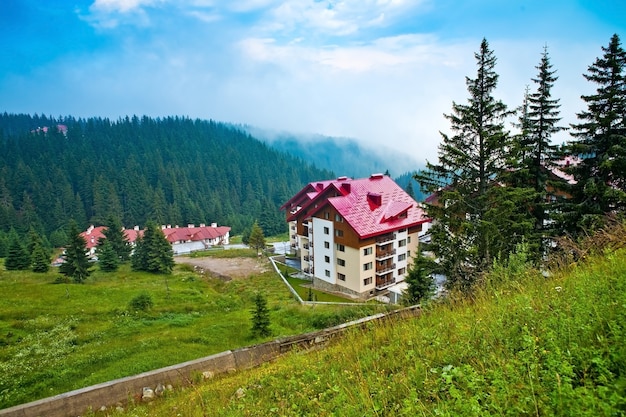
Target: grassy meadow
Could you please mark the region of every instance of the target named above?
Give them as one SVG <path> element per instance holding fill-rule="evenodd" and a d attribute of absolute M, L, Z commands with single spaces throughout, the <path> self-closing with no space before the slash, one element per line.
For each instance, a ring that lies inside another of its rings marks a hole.
<path fill-rule="evenodd" d="M 140 416 L 520 416 L 617 416 L 626 414 L 626 250 L 588 258 L 587 262 L 545 278 L 540 272 L 522 268 L 498 268 L 470 298 L 453 295 L 427 307 L 420 318 L 376 324 L 364 329 L 352 331 L 325 349 L 289 354 L 258 368 L 230 375 L 219 376 L 212 380 L 171 392 L 151 404 L 132 406 L 121 415 Z"/>
<path fill-rule="evenodd" d="M 238 280 L 226 281 L 196 274 L 188 265 L 177 265 L 172 275 L 157 275 L 132 271 L 125 265 L 116 273 L 104 273 L 96 269 L 85 284 L 54 284 L 56 278 L 60 276 L 56 268 L 45 274 L 38 274 L 27 271 L 6 271 L 0 267 L 0 388 L 0 409 L 98 383 L 131 375 L 263 341 L 250 337 L 251 317 L 254 295 L 259 291 L 266 296 L 270 311 L 272 338 L 306 332 L 380 311 L 380 307 L 299 306 L 282 281 L 273 271 Z M 142 294 L 148 294 L 154 304 L 147 311 L 137 311 L 130 306 L 131 300 Z M 222 251 L 223 256 L 234 256 L 237 251 Z"/>

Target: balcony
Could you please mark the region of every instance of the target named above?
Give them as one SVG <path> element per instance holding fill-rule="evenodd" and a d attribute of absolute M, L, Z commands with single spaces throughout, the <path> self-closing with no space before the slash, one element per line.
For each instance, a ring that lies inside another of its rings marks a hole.
<path fill-rule="evenodd" d="M 310 246 L 309 243 L 305 243 L 304 245 L 303 243 L 303 248 L 307 250 L 311 247 Z"/>
<path fill-rule="evenodd" d="M 376 275 L 379 276 L 384 275 L 396 269 L 396 264 L 394 263 L 392 264 L 388 264 L 380 266 L 377 265 L 376 271 Z"/>
<path fill-rule="evenodd" d="M 307 262 L 312 262 L 314 259 L 314 257 L 312 256 L 306 255 L 302 258 Z"/>
<path fill-rule="evenodd" d="M 377 278 L 376 283 L 376 290 L 382 290 L 387 288 L 395 284 L 397 282 L 396 281 L 395 277 L 391 276 L 389 277 L 381 278 Z"/>
<path fill-rule="evenodd" d="M 396 239 L 396 234 L 394 233 L 389 233 L 389 234 L 378 236 L 376 239 L 376 243 L 378 246 L 382 246 Z"/>
<path fill-rule="evenodd" d="M 386 250 L 377 250 L 376 253 L 376 260 L 381 260 L 392 257 L 396 254 L 396 249 L 390 249 Z"/>

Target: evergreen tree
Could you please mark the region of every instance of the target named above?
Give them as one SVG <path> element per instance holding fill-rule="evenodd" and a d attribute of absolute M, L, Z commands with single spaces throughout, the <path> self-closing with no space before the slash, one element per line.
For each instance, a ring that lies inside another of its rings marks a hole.
<path fill-rule="evenodd" d="M 506 255 L 515 248 L 515 242 L 523 238 L 519 233 L 517 222 L 525 216 L 524 194 L 512 187 L 501 187 L 496 182 L 505 171 L 511 158 L 510 151 L 510 138 L 504 127 L 504 120 L 510 113 L 505 104 L 492 96 L 497 84 L 498 76 L 494 70 L 496 59 L 486 40 L 482 40 L 479 52 L 475 54 L 478 68 L 476 79 L 466 78 L 467 88 L 470 96 L 466 105 L 453 102 L 451 114 L 444 116 L 450 121 L 453 135 L 441 133 L 442 139 L 438 153 L 439 161 L 436 165 L 428 162 L 425 170 L 414 175 L 424 190 L 430 193 L 437 193 L 437 201 L 426 205 L 428 216 L 434 220 L 431 230 L 432 248 L 447 276 L 447 285 L 468 289 L 481 273 L 489 268 L 495 256 Z M 504 207 L 508 215 L 504 216 L 499 212 L 503 197 L 519 209 L 511 211 L 511 206 Z"/>
<path fill-rule="evenodd" d="M 80 234 L 76 222 L 71 221 L 68 234 L 69 236 L 69 240 L 63 255 L 64 261 L 59 268 L 59 272 L 63 275 L 74 280 L 75 283 L 83 283 L 91 274 L 85 239 Z"/>
<path fill-rule="evenodd" d="M 424 256 L 422 251 L 426 248 L 420 248 L 417 253 L 412 264 L 408 270 L 405 280 L 408 286 L 402 295 L 402 302 L 406 305 L 414 305 L 430 299 L 435 294 L 436 286 L 432 274 L 435 268 L 434 261 Z"/>
<path fill-rule="evenodd" d="M 405 192 L 412 198 L 415 199 L 415 194 L 411 179 L 409 179 Z"/>
<path fill-rule="evenodd" d="M 0 230 L 0 258 L 4 258 L 7 256 L 9 243 L 8 238 L 4 232 Z"/>
<path fill-rule="evenodd" d="M 599 228 L 605 215 L 612 212 L 623 212 L 626 204 L 626 53 L 620 42 L 619 36 L 615 33 L 607 47 L 602 47 L 604 55 L 588 67 L 588 72 L 583 76 L 589 81 L 597 85 L 596 93 L 580 97 L 587 105 L 587 109 L 577 114 L 580 123 L 572 125 L 573 130 L 572 135 L 576 140 L 570 144 L 569 149 L 572 154 L 580 158 L 580 162 L 570 167 L 576 183 L 571 190 L 572 197 L 571 204 L 566 206 L 563 222 L 565 228 L 574 233 L 584 230 L 589 231 Z"/>
<path fill-rule="evenodd" d="M 159 227 L 153 222 L 149 221 L 146 226 L 143 237 L 137 240 L 135 251 L 131 258 L 131 267 L 135 270 L 142 270 L 147 272 L 167 274 L 171 273 L 175 264 L 174 260 L 172 247 Z"/>
<path fill-rule="evenodd" d="M 37 243 L 33 250 L 32 255 L 32 268 L 33 272 L 42 273 L 48 272 L 50 268 L 51 258 L 49 253 L 47 249 L 41 243 Z"/>
<path fill-rule="evenodd" d="M 517 181 L 512 181 L 509 185 L 530 189 L 528 193 L 530 197 L 528 206 L 534 219 L 534 232 L 525 238 L 531 247 L 531 251 L 538 257 L 544 252 L 545 248 L 547 229 L 552 222 L 549 213 L 554 210 L 553 197 L 565 187 L 565 181 L 554 174 L 559 156 L 558 147 L 551 143 L 551 136 L 565 128 L 557 125 L 560 120 L 559 113 L 559 99 L 552 98 L 551 91 L 557 78 L 550 62 L 546 46 L 542 55 L 540 63 L 537 67 L 538 73 L 537 78 L 532 79 L 538 89 L 532 93 L 526 92 L 519 122 L 520 134 L 516 136 L 514 148 L 517 153 L 518 161 L 514 161 L 511 165 L 512 169 L 510 176 L 517 177 Z M 548 190 L 551 190 L 551 197 L 548 199 Z"/>
<path fill-rule="evenodd" d="M 263 231 L 256 221 L 255 221 L 252 227 L 250 234 L 248 238 L 248 245 L 252 248 L 256 250 L 258 255 L 265 247 L 266 245 L 264 234 Z"/>
<path fill-rule="evenodd" d="M 263 337 L 271 335 L 270 324 L 270 320 L 269 311 L 267 307 L 267 302 L 265 298 L 261 293 L 257 293 L 254 298 L 254 302 L 255 306 L 252 312 L 252 329 L 251 329 L 253 336 L 258 337 Z"/>
<path fill-rule="evenodd" d="M 99 266 L 102 271 L 108 272 L 112 272 L 117 270 L 119 266 L 120 261 L 119 257 L 115 251 L 111 242 L 106 238 L 103 243 L 98 245 L 97 249 L 98 261 Z"/>
<path fill-rule="evenodd" d="M 111 248 L 118 258 L 118 262 L 125 262 L 129 260 L 132 249 L 131 245 L 125 234 L 120 220 L 111 214 L 107 219 L 106 227 L 103 231 L 104 238 L 100 239 L 97 246 L 103 245 L 103 241 L 109 242 Z"/>
<path fill-rule="evenodd" d="M 29 268 L 31 264 L 31 259 L 18 234 L 15 229 L 11 229 L 9 233 L 9 240 L 8 253 L 5 262 L 5 268 L 8 270 L 25 270 Z"/>

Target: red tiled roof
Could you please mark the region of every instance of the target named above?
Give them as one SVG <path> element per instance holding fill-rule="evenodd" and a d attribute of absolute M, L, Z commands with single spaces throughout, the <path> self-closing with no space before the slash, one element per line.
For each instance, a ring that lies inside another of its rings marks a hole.
<path fill-rule="evenodd" d="M 85 239 L 87 249 L 91 249 L 97 246 L 99 238 L 105 238 L 104 231 L 108 228 L 105 226 L 100 226 L 96 227 L 92 226 L 86 231 L 79 234 Z M 143 231 L 140 231 L 132 229 L 124 229 L 124 233 L 129 243 L 134 243 L 139 236 L 143 235 Z"/>
<path fill-rule="evenodd" d="M 212 227 L 208 226 L 204 226 L 202 227 L 185 227 L 163 228 L 162 231 L 170 243 L 181 241 L 200 241 L 210 239 L 215 239 L 226 235 L 232 228 L 225 226 Z"/>
<path fill-rule="evenodd" d="M 323 191 L 330 189 L 336 191 L 333 195 L 327 198 L 322 197 L 328 193 L 317 192 L 306 205 L 310 206 L 315 203 L 319 206 L 308 214 L 313 215 L 324 207 L 326 203 L 334 207 L 362 239 L 417 225 L 429 221 L 421 207 L 400 187 L 390 178 L 381 174 L 377 174 L 365 179 L 354 179 L 343 178 L 327 182 Z M 304 189 L 310 190 L 310 184 Z M 404 212 L 407 216 L 401 216 Z"/>

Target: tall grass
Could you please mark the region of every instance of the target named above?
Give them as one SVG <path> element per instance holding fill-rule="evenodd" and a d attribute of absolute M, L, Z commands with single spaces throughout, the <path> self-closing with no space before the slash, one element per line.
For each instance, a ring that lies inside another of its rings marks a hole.
<path fill-rule="evenodd" d="M 294 353 L 253 370 L 220 377 L 206 383 L 175 392 L 151 405 L 132 407 L 127 416 L 254 416 L 258 415 L 307 416 L 599 416 L 625 415 L 626 408 L 626 251 L 622 249 L 602 256 L 589 256 L 585 263 L 546 279 L 537 271 L 522 269 L 506 277 L 494 276 L 468 298 L 451 295 L 446 301 L 430 305 L 421 317 L 400 322 L 389 322 L 350 332 L 327 349 Z"/>

